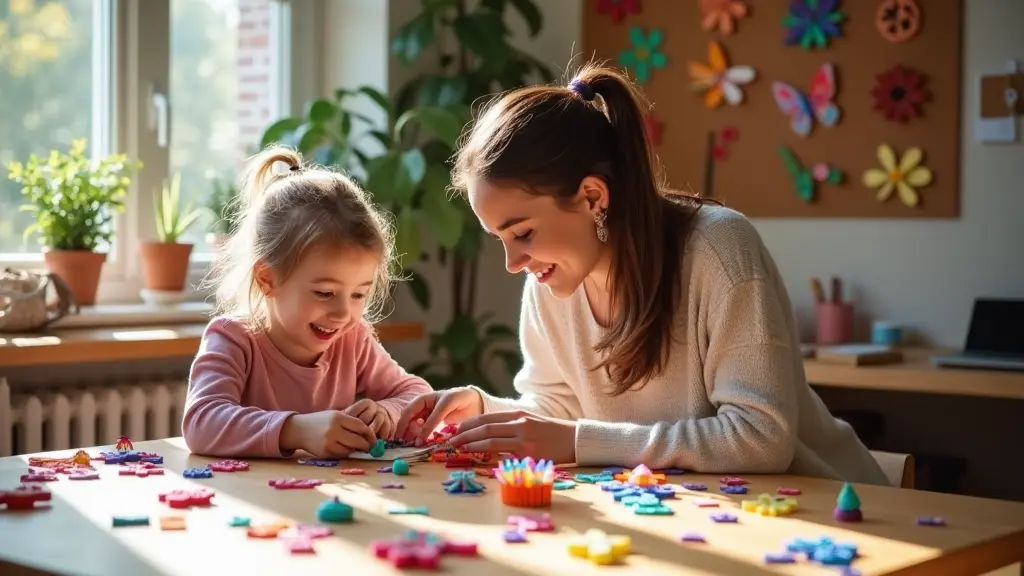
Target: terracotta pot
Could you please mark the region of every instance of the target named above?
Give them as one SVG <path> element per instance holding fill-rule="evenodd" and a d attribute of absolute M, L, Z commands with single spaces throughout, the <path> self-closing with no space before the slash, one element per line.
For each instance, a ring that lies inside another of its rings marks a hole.
<path fill-rule="evenodd" d="M 177 243 L 143 242 L 140 246 L 140 250 L 144 285 L 145 289 L 165 291 L 180 291 L 184 289 L 188 274 L 190 257 L 193 249 L 193 244 Z"/>
<path fill-rule="evenodd" d="M 84 250 L 46 250 L 44 254 L 44 261 L 49 271 L 61 277 L 69 287 L 77 303 L 81 306 L 89 306 L 95 304 L 102 268 L 108 256 L 104 253 L 100 253 Z"/>

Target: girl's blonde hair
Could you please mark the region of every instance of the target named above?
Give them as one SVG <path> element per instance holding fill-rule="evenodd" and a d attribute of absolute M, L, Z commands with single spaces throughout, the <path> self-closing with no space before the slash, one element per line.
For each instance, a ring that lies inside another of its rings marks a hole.
<path fill-rule="evenodd" d="M 379 256 L 381 262 L 366 300 L 364 320 L 375 323 L 382 317 L 394 271 L 394 231 L 387 214 L 376 209 L 365 191 L 345 175 L 317 166 L 304 166 L 301 156 L 294 150 L 284 147 L 272 147 L 251 158 L 240 180 L 242 192 L 237 200 L 245 204 L 234 209 L 239 226 L 214 262 L 206 282 L 215 290 L 218 314 L 231 315 L 243 318 L 255 329 L 266 329 L 268 317 L 264 295 L 254 278 L 257 264 L 267 265 L 282 282 L 289 277 L 302 258 L 313 248 L 339 249 L 352 248 L 367 250 Z M 273 170 L 279 162 L 289 168 L 285 171 Z"/>

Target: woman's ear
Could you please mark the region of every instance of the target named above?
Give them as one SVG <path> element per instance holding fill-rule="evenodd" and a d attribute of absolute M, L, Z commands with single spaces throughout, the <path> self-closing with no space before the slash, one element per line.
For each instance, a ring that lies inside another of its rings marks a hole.
<path fill-rule="evenodd" d="M 261 291 L 265 297 L 272 297 L 274 286 L 274 278 L 271 269 L 264 262 L 257 262 L 254 266 L 254 278 Z"/>
<path fill-rule="evenodd" d="M 578 192 L 584 204 L 585 209 L 592 214 L 596 214 L 608 208 L 610 196 L 606 182 L 603 178 L 596 176 L 586 176 L 581 182 Z"/>

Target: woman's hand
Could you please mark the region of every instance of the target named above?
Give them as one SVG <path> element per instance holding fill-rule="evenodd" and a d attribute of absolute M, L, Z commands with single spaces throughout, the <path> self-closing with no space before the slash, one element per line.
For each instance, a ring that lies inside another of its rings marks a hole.
<path fill-rule="evenodd" d="M 483 413 L 483 401 L 478 392 L 468 386 L 441 391 L 437 391 L 417 396 L 404 409 L 395 428 L 395 438 L 406 439 L 414 434 L 416 446 L 422 444 L 426 439 L 441 423 L 456 424 Z"/>
<path fill-rule="evenodd" d="M 571 421 L 541 416 L 523 411 L 506 411 L 486 414 L 468 419 L 460 425 L 458 433 L 450 439 L 451 446 L 466 452 L 513 453 L 521 457 L 529 456 L 535 459 L 548 459 L 557 464 L 575 463 L 576 457 L 575 449 L 576 423 Z"/>

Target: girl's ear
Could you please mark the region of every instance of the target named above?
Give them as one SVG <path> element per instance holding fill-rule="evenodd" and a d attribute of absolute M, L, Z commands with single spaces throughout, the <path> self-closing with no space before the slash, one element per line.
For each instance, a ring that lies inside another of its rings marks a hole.
<path fill-rule="evenodd" d="M 609 202 L 609 191 L 606 182 L 602 178 L 595 176 L 587 176 L 581 182 L 578 193 L 583 203 L 584 208 L 592 214 L 596 214 L 608 208 Z"/>
<path fill-rule="evenodd" d="M 269 298 L 273 295 L 274 283 L 274 278 L 271 269 L 264 262 L 257 262 L 254 266 L 254 277 L 264 296 Z"/>

